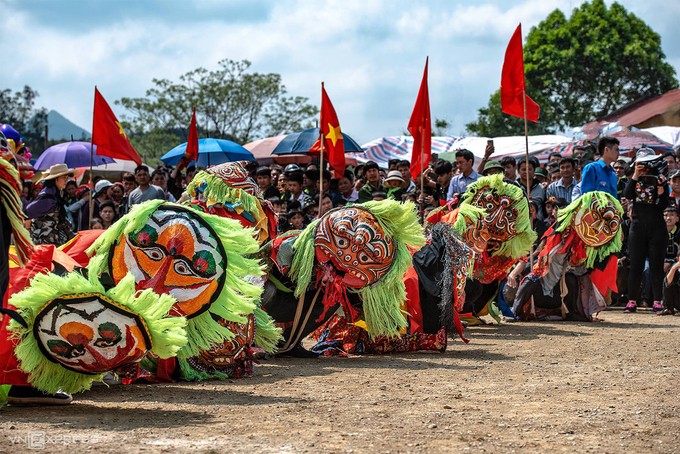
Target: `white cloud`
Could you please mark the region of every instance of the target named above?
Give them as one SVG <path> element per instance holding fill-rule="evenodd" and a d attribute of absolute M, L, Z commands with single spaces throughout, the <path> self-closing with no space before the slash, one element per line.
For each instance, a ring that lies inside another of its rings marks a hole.
<path fill-rule="evenodd" d="M 110 18 L 82 16 L 81 1 L 61 4 L 63 16 L 74 18 L 68 23 L 36 21 L 47 2 L 21 9 L 23 2 L 0 0 L 16 12 L 0 17 L 0 39 L 18 57 L 3 68 L 3 82 L 15 90 L 26 84 L 40 91 L 39 105 L 55 109 L 87 129 L 91 122 L 93 88 L 96 83 L 110 104 L 122 97 L 142 96 L 154 77 L 175 80 L 182 74 L 198 67 L 215 68 L 223 58 L 252 60 L 254 71 L 280 73 L 291 95 L 307 96 L 314 104 L 320 100 L 320 81 L 324 81 L 345 129 L 363 143 L 380 136 L 398 134 L 405 129 L 420 82 L 425 56 L 430 55 L 430 92 L 433 116 L 453 121 L 453 133 L 463 132 L 465 123 L 474 120 L 478 108 L 485 106 L 491 93 L 498 87 L 505 44 L 519 22 L 523 23 L 524 35 L 558 6 L 568 14 L 572 3 L 566 0 L 527 0 L 510 4 L 497 0 L 483 2 L 334 0 L 324 2 L 294 1 L 228 3 L 215 0 L 201 0 L 192 8 L 184 2 L 163 2 L 164 10 L 152 10 L 159 5 L 150 1 L 147 14 L 126 14 L 124 7 Z M 656 0 L 641 3 L 630 0 L 621 2 L 660 33 L 670 62 L 680 68 L 680 38 L 675 19 L 680 15 L 680 6 Z M 120 116 L 122 109 L 112 106 Z M 263 12 L 255 8 L 270 8 Z"/>

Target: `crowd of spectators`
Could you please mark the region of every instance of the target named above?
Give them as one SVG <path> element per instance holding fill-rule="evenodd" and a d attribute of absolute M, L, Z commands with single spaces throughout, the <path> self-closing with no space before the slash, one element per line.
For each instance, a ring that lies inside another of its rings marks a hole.
<path fill-rule="evenodd" d="M 625 210 L 623 226 L 625 237 L 618 280 L 620 293 L 614 296 L 631 313 L 641 306 L 650 306 L 659 313 L 672 313 L 680 308 L 680 229 L 678 225 L 680 200 L 680 166 L 675 153 L 665 153 L 660 159 L 643 149 L 639 153 L 647 153 L 631 163 L 619 157 L 617 139 L 602 138 L 597 145 L 578 146 L 569 158 L 553 152 L 542 165 L 535 157 L 491 159 L 496 151 L 491 140 L 487 145 L 484 156 L 476 166 L 474 153 L 463 149 L 456 152 L 454 162 L 434 158 L 423 174 L 412 180 L 409 161 L 393 159 L 383 168 L 371 161 L 346 170 L 342 176 L 332 175 L 328 170 L 320 171 L 317 163 L 261 166 L 251 162 L 247 169 L 279 217 L 278 233 L 302 228 L 334 207 L 374 200 L 414 201 L 424 217 L 431 210 L 459 197 L 470 184 L 482 176 L 503 173 L 506 182 L 518 185 L 529 195 L 532 224 L 540 237 L 556 219 L 557 212 L 584 193 L 595 190 L 607 191 L 620 200 Z M 78 185 L 69 172 L 57 176 L 51 175 L 39 183 L 25 185 L 22 197 L 25 209 L 32 222 L 31 231 L 36 241 L 61 245 L 81 229 L 107 229 L 134 205 L 151 199 L 180 200 L 184 189 L 197 170 L 191 166 L 183 173 L 169 167 L 159 167 L 150 173 L 146 166 L 138 166 L 134 173 L 124 173 L 118 182 L 95 178 L 93 193 L 84 185 Z M 663 170 L 656 175 L 645 163 L 653 158 L 664 163 Z M 68 230 L 63 234 L 47 237 L 44 232 L 59 225 L 58 230 Z M 515 285 L 521 274 L 512 272 L 508 284 Z M 664 305 L 661 301 L 674 298 L 673 303 Z M 93 211 L 90 215 L 90 198 L 94 198 Z"/>

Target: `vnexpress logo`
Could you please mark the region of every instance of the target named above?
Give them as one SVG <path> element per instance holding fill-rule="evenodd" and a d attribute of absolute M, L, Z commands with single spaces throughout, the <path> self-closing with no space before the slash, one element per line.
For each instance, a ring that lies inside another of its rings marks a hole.
<path fill-rule="evenodd" d="M 46 437 L 45 432 L 29 432 L 28 441 L 27 445 L 29 449 L 36 450 L 41 450 L 45 449 L 46 441 Z"/>

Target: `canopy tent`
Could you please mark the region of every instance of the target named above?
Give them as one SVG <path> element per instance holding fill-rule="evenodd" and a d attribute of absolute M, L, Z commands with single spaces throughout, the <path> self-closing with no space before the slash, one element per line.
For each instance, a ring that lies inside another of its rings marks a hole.
<path fill-rule="evenodd" d="M 659 126 L 661 127 L 656 127 L 641 129 L 644 131 L 652 134 L 661 140 L 671 145 L 675 150 L 680 149 L 680 127 L 670 126 Z"/>
<path fill-rule="evenodd" d="M 413 138 L 409 136 L 397 136 L 393 137 L 385 137 L 374 140 L 362 146 L 366 154 L 355 154 L 354 157 L 360 162 L 373 161 L 382 167 L 387 167 L 389 159 L 396 159 L 411 160 Z M 452 136 L 448 137 L 432 137 L 432 153 L 437 153 L 441 159 L 454 160 L 455 152 L 459 149 L 469 149 L 478 159 L 482 159 L 489 138 L 483 137 L 466 137 Z M 525 136 L 514 136 L 512 137 L 498 137 L 493 139 L 496 151 L 493 156 L 495 159 L 505 156 L 519 157 L 525 154 Z M 554 135 L 542 135 L 538 136 L 529 136 L 529 154 L 536 154 L 558 146 L 571 143 L 572 139 L 564 136 Z"/>

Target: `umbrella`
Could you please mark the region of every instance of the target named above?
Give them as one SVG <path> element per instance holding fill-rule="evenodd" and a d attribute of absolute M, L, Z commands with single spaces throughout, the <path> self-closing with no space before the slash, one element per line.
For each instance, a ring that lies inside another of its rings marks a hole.
<path fill-rule="evenodd" d="M 92 158 L 94 167 L 102 164 L 113 163 L 115 159 L 105 156 L 96 155 L 97 145 L 92 145 L 88 142 L 74 141 L 57 144 L 48 148 L 40 155 L 36 161 L 35 166 L 36 170 L 48 170 L 52 165 L 59 164 L 66 164 L 69 168 L 90 167 L 90 160 L 91 146 L 94 153 Z"/>
<path fill-rule="evenodd" d="M 308 154 L 313 146 L 319 138 L 320 133 L 318 128 L 312 128 L 290 134 L 281 140 L 271 153 L 274 155 Z M 343 133 L 344 147 L 345 153 L 363 153 L 363 150 L 359 144 L 347 134 Z"/>
<path fill-rule="evenodd" d="M 255 159 L 252 153 L 239 144 L 225 139 L 204 138 L 198 140 L 198 158 L 196 165 L 200 167 L 207 167 L 228 162 L 243 161 L 254 161 Z M 185 154 L 187 144 L 186 142 L 168 151 L 160 160 L 167 165 L 176 165 Z"/>
<path fill-rule="evenodd" d="M 250 151 L 258 162 L 264 165 L 272 164 L 273 159 L 272 152 L 276 147 L 287 135 L 278 135 L 280 136 L 270 137 L 254 141 L 244 145 L 244 148 Z"/>

